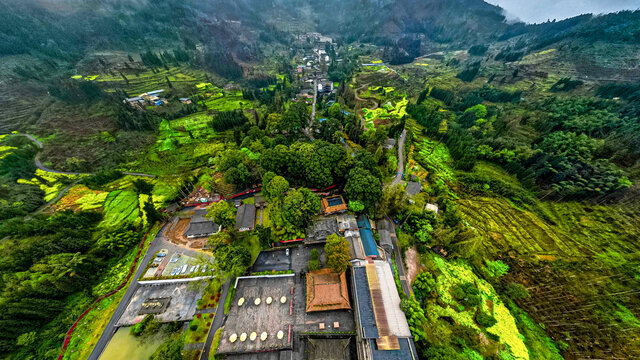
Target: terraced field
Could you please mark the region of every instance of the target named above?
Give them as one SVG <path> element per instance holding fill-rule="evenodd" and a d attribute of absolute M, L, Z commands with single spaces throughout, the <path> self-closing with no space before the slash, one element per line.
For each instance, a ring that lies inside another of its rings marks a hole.
<path fill-rule="evenodd" d="M 135 96 L 147 92 L 168 87 L 167 78 L 174 85 L 199 83 L 205 81 L 206 77 L 204 71 L 195 70 L 188 67 L 175 67 L 168 70 L 160 69 L 155 73 L 148 71 L 142 72 L 137 76 L 134 74 L 125 74 L 127 81 L 118 74 L 113 75 L 105 74 L 100 74 L 95 80 L 108 91 L 114 91 L 117 89 L 123 89 L 131 96 Z"/>
<path fill-rule="evenodd" d="M 546 202 L 540 205 L 545 213 L 559 228 L 568 233 L 582 243 L 589 243 L 597 249 L 618 252 L 624 254 L 637 254 L 640 249 L 637 240 L 640 236 L 640 209 L 632 206 L 604 206 L 586 205 L 578 203 L 566 203 Z"/>
<path fill-rule="evenodd" d="M 531 295 L 517 302 L 536 322 L 544 324 L 547 332 L 554 340 L 566 343 L 569 348 L 562 353 L 565 359 L 627 359 L 640 357 L 640 320 L 640 301 L 636 295 L 640 286 L 640 246 L 637 241 L 640 230 L 640 210 L 628 206 L 624 209 L 611 206 L 600 206 L 577 203 L 539 203 L 537 207 L 546 220 L 531 212 L 518 210 L 502 199 L 474 198 L 459 201 L 459 208 L 475 236 L 463 243 L 463 253 L 470 257 L 500 258 L 507 262 L 511 269 L 503 281 L 523 284 Z"/>
<path fill-rule="evenodd" d="M 514 255 L 523 255 L 528 257 L 549 258 L 561 257 L 565 259 L 575 259 L 596 254 L 596 249 L 590 244 L 577 241 L 562 230 L 552 226 L 541 220 L 537 215 L 530 212 L 516 209 L 504 200 L 484 198 L 460 200 L 460 210 L 475 234 L 473 238 L 467 241 L 468 251 L 480 251 L 488 256 L 495 256 L 507 253 Z"/>
<path fill-rule="evenodd" d="M 37 118 L 34 111 L 45 104 L 44 98 L 46 94 L 41 91 L 22 86 L 9 86 L 12 84 L 6 83 L 0 86 L 0 132 L 9 132 L 19 130 L 23 130 L 26 125 L 35 121 Z"/>

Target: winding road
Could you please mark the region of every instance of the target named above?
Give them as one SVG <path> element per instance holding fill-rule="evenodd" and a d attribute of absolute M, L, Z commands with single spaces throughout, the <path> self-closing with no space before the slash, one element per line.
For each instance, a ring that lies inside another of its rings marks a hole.
<path fill-rule="evenodd" d="M 41 152 L 38 152 L 34 158 L 34 162 L 37 168 L 43 171 L 48 173 L 68 175 L 76 176 L 80 176 L 84 175 L 89 176 L 96 175 L 93 173 L 89 173 L 69 172 L 59 171 L 51 169 L 43 165 L 39 158 Z M 39 208 L 35 211 L 36 213 L 40 212 L 56 202 L 66 194 L 66 192 L 81 181 L 83 179 L 77 179 L 62 190 L 56 197 Z M 27 138 L 37 145 L 40 151 L 44 148 L 44 144 L 33 136 L 29 134 L 15 134 Z M 128 172 L 121 172 L 125 175 L 153 178 L 157 177 L 155 175 L 142 173 Z"/>
<path fill-rule="evenodd" d="M 36 156 L 34 161 L 37 168 L 45 172 L 59 174 L 80 176 L 78 175 L 96 175 L 93 173 L 67 172 L 54 170 L 47 167 L 43 165 L 39 158 L 39 152 Z M 27 138 L 36 144 L 40 150 L 44 149 L 44 144 L 33 136 L 29 134 L 15 134 L 18 135 L 23 136 Z M 130 172 L 121 172 L 126 175 L 155 178 L 155 175 L 142 173 Z"/>

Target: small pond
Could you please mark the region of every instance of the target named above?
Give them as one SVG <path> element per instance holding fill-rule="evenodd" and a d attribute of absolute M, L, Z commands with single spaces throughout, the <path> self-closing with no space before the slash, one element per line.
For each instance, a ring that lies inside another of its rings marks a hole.
<path fill-rule="evenodd" d="M 100 360 L 148 360 L 153 353 L 164 341 L 168 337 L 162 332 L 149 336 L 135 337 L 129 333 L 129 327 L 121 327 L 115 333 L 100 358 Z"/>

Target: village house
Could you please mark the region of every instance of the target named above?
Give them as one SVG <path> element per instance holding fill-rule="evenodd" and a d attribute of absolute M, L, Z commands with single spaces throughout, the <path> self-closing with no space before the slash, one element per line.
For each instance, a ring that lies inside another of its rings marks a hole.
<path fill-rule="evenodd" d="M 254 204 L 242 204 L 238 209 L 236 216 L 236 223 L 235 228 L 240 232 L 251 231 L 254 229 L 255 223 L 256 208 Z"/>

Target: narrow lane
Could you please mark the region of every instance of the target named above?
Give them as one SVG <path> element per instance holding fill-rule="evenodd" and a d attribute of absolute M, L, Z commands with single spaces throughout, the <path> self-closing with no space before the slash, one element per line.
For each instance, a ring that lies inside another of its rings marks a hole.
<path fill-rule="evenodd" d="M 211 349 L 212 342 L 216 332 L 224 323 L 226 317 L 224 313 L 225 301 L 228 295 L 229 290 L 231 285 L 230 281 L 226 281 L 223 285 L 222 291 L 214 319 L 206 339 L 204 347 L 199 360 L 208 360 Z"/>
<path fill-rule="evenodd" d="M 387 216 L 387 220 L 391 225 L 393 231 L 391 231 L 391 238 L 393 243 L 394 251 L 394 255 L 396 266 L 400 280 L 402 288 L 405 294 L 409 298 L 413 294 L 411 288 L 409 281 L 407 278 L 407 272 L 405 268 L 404 262 L 397 242 L 397 238 L 396 234 L 395 223 Z"/>
<path fill-rule="evenodd" d="M 314 80 L 314 94 L 312 108 L 309 123 L 307 130 L 307 135 L 312 139 L 310 140 L 314 140 L 313 129 L 313 124 L 315 119 L 316 111 L 317 97 L 318 93 L 317 86 L 317 80 Z"/>

